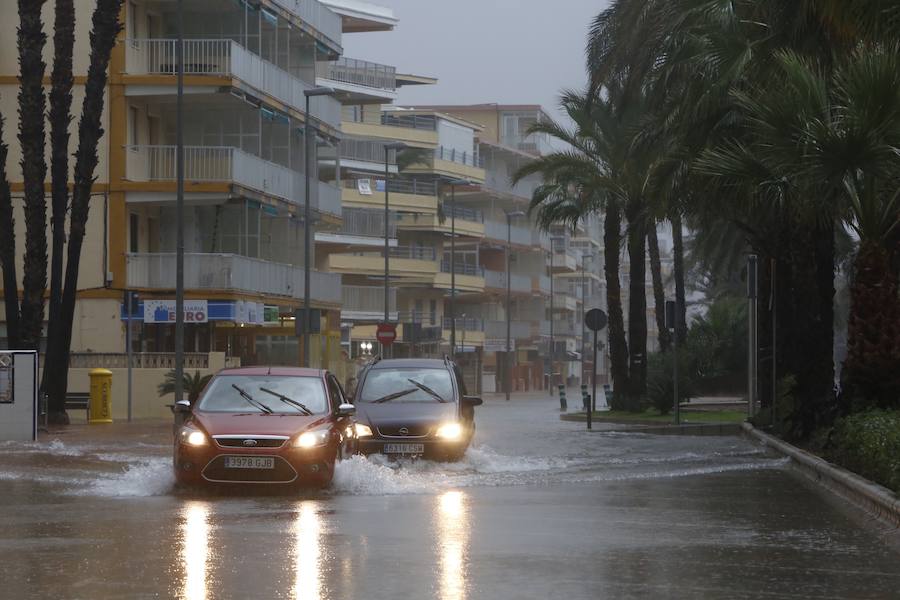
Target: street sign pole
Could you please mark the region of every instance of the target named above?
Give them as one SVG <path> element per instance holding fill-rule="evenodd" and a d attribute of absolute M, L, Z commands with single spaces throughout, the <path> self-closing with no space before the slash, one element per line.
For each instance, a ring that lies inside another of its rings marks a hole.
<path fill-rule="evenodd" d="M 599 331 L 606 327 L 608 320 L 606 313 L 599 309 L 595 308 L 588 311 L 585 315 L 584 320 L 586 325 L 593 333 L 592 397 L 587 409 L 587 429 L 592 430 L 592 414 L 593 410 L 596 405 L 596 383 L 597 362 L 598 344 L 597 335 Z"/>
<path fill-rule="evenodd" d="M 588 406 L 587 415 L 587 429 L 592 430 L 592 413 L 596 404 L 596 388 L 597 384 L 596 377 L 596 365 L 598 348 L 597 346 L 598 342 L 597 337 L 598 333 L 596 329 L 593 332 L 593 351 L 592 374 L 592 390 L 591 401 Z"/>

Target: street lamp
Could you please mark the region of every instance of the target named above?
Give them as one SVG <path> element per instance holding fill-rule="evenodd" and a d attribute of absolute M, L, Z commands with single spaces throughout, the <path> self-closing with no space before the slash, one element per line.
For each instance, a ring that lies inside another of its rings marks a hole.
<path fill-rule="evenodd" d="M 389 166 L 389 155 L 391 150 L 398 152 L 408 148 L 407 144 L 400 142 L 396 142 L 384 145 L 385 194 L 384 213 L 384 322 L 385 324 L 389 323 L 389 223 L 390 216 L 389 209 L 389 183 L 390 179 Z M 389 346 L 383 345 L 382 350 L 383 357 L 387 357 Z"/>
<path fill-rule="evenodd" d="M 511 381 L 511 370 L 512 366 L 511 355 L 511 223 L 513 218 L 524 217 L 525 213 L 522 211 L 505 212 L 507 221 L 507 241 L 506 256 L 507 278 L 506 301 L 506 350 L 505 391 L 506 401 L 510 401 Z"/>
<path fill-rule="evenodd" d="M 176 313 L 175 328 L 175 366 L 174 401 L 176 405 L 183 400 L 184 325 L 184 177 L 184 164 L 183 113 L 184 85 L 183 74 L 184 70 L 183 35 L 183 0 L 178 0 L 176 7 L 177 34 L 176 51 L 177 74 L 176 113 L 176 288 L 175 309 Z"/>
<path fill-rule="evenodd" d="M 451 189 L 451 200 L 450 204 L 451 222 L 451 242 L 450 265 L 451 284 L 449 313 L 451 318 L 450 349 L 451 358 L 455 357 L 456 345 L 455 295 L 456 294 L 455 281 L 455 197 L 455 189 L 457 185 L 471 185 L 471 181 L 463 179 L 455 179 L 448 182 Z"/>
<path fill-rule="evenodd" d="M 310 333 L 312 329 L 311 300 L 311 209 L 310 205 L 311 187 L 312 156 L 315 149 L 312 130 L 310 107 L 310 97 L 333 96 L 336 92 L 330 87 L 316 87 L 304 91 L 306 112 L 304 133 L 305 143 L 305 187 L 304 210 L 304 312 L 302 328 L 303 338 L 303 367 L 310 367 Z"/>
<path fill-rule="evenodd" d="M 581 378 L 583 383 L 585 376 L 585 343 L 586 331 L 585 327 L 586 295 L 586 278 L 585 263 L 587 258 L 591 258 L 592 263 L 596 255 L 593 253 L 582 253 L 581 278 L 582 279 L 581 286 L 582 305 L 581 316 L 582 327 L 581 334 Z M 596 372 L 596 363 L 593 367 L 594 374 Z"/>

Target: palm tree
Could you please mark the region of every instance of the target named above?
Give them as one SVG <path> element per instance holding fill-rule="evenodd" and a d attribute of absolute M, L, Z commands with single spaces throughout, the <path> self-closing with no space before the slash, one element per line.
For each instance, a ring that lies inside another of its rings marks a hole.
<path fill-rule="evenodd" d="M 193 375 L 187 372 L 183 372 L 183 389 L 191 405 L 195 403 L 206 386 L 213 376 L 211 373 L 203 376 L 196 369 Z M 163 382 L 159 384 L 157 390 L 160 397 L 175 393 L 176 371 L 173 369 L 167 373 Z"/>
<path fill-rule="evenodd" d="M 60 368 L 59 376 L 49 379 L 46 391 L 49 397 L 49 420 L 66 422 L 65 401 L 67 378 L 81 251 L 84 239 L 95 172 L 98 161 L 97 148 L 103 133 L 102 122 L 109 63 L 112 49 L 121 30 L 119 19 L 123 0 L 98 0 L 92 16 L 91 49 L 84 99 L 78 133 L 78 148 L 75 156 L 74 181 L 70 219 L 66 266 L 59 312 L 60 334 L 53 348 L 48 348 L 47 360 Z"/>
<path fill-rule="evenodd" d="M 54 27 L 54 54 L 51 80 L 49 121 L 51 128 L 50 136 L 51 150 L 51 214 L 52 240 L 47 341 L 48 348 L 58 346 L 60 333 L 59 312 L 63 281 L 63 265 L 66 235 L 65 224 L 69 201 L 68 182 L 69 127 L 71 122 L 72 91 L 74 80 L 72 68 L 73 60 L 75 13 L 73 0 L 56 0 Z M 45 389 L 53 371 L 45 368 L 41 388 Z"/>
<path fill-rule="evenodd" d="M 44 296 L 47 274 L 46 207 L 44 186 L 46 171 L 46 163 L 44 155 L 45 135 L 45 115 L 46 97 L 43 86 L 45 67 L 42 55 L 46 40 L 41 17 L 41 11 L 44 0 L 31 1 L 18 0 L 20 23 L 17 36 L 20 71 L 20 81 L 18 98 L 19 112 L 19 131 L 18 138 L 22 151 L 21 163 L 24 187 L 24 212 L 26 232 L 23 272 L 23 294 L 20 311 L 19 342 L 23 348 L 39 350 L 44 314 Z"/>
<path fill-rule="evenodd" d="M 15 227 L 11 197 L 10 187 L 6 170 L 6 164 L 8 153 L 8 147 L 3 141 L 3 131 L 4 119 L 0 115 L 0 270 L 2 270 L 3 295 L 6 322 L 8 346 L 12 348 L 19 348 L 19 311 L 18 282 L 16 274 L 15 253 Z"/>

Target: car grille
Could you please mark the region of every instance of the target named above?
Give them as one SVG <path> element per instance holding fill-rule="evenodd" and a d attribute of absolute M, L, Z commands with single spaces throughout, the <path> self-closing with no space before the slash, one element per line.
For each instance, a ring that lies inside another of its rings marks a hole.
<path fill-rule="evenodd" d="M 294 481 L 297 477 L 297 473 L 287 461 L 280 457 L 275 457 L 274 469 L 245 469 L 225 468 L 225 455 L 219 455 L 207 464 L 202 473 L 203 477 L 211 482 L 240 483 L 244 482 L 255 483 L 288 483 Z"/>
<path fill-rule="evenodd" d="M 420 424 L 418 425 L 401 425 L 379 426 L 377 428 L 380 435 L 387 437 L 422 437 L 427 436 L 430 432 L 432 427 L 428 424 Z"/>
<path fill-rule="evenodd" d="M 263 438 L 251 436 L 246 436 L 224 437 L 217 436 L 214 438 L 219 447 L 239 447 L 262 448 L 280 448 L 287 440 L 287 438 Z M 244 443 L 249 440 L 253 440 L 251 444 Z"/>

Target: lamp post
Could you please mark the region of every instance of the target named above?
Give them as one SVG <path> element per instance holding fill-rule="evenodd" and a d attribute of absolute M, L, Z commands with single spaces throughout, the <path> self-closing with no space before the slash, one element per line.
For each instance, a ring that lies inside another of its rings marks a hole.
<path fill-rule="evenodd" d="M 455 274 L 455 189 L 457 185 L 468 185 L 472 182 L 462 179 L 456 179 L 449 182 L 451 190 L 450 212 L 451 214 L 451 242 L 450 265 L 451 286 L 450 293 L 449 312 L 451 319 L 450 344 L 450 352 L 451 358 L 455 358 L 456 346 L 456 330 L 455 307 L 456 281 Z"/>
<path fill-rule="evenodd" d="M 551 237 L 550 244 L 550 266 L 549 270 L 550 288 L 550 318 L 549 322 L 550 344 L 548 355 L 549 364 L 548 379 L 548 386 L 551 398 L 553 395 L 553 371 L 554 365 L 553 360 L 555 347 L 554 332 L 554 301 L 555 297 L 554 288 L 554 254 L 553 241 Z"/>
<path fill-rule="evenodd" d="M 593 262 L 595 256 L 594 253 L 582 253 L 581 278 L 582 303 L 581 318 L 582 323 L 581 338 L 581 371 L 582 383 L 585 377 L 585 347 L 586 327 L 585 323 L 586 301 L 586 269 L 585 262 L 588 257 Z M 596 374 L 596 365 L 594 365 L 594 371 Z"/>
<path fill-rule="evenodd" d="M 304 367 L 310 367 L 310 333 L 312 329 L 311 298 L 311 239 L 312 235 L 311 224 L 311 182 L 312 160 L 315 147 L 312 130 L 310 106 L 310 98 L 320 96 L 331 96 L 336 93 L 332 88 L 324 87 L 317 87 L 312 89 L 304 91 L 305 101 L 305 125 L 304 129 L 305 157 L 304 234 L 304 314 L 301 330 L 303 335 L 303 359 L 302 363 Z"/>
<path fill-rule="evenodd" d="M 408 148 L 407 144 L 400 142 L 385 144 L 384 149 L 385 198 L 384 209 L 384 317 L 383 323 L 389 323 L 389 257 L 389 222 L 390 218 L 389 205 L 389 183 L 390 179 L 389 164 L 389 155 L 391 150 L 398 152 Z M 390 347 L 382 345 L 382 356 L 387 357 Z"/>
<path fill-rule="evenodd" d="M 175 310 L 176 314 L 175 325 L 175 367 L 174 400 L 177 405 L 183 400 L 184 346 L 184 182 L 185 177 L 184 169 L 183 109 L 184 89 L 183 78 L 184 64 L 183 41 L 183 0 L 178 0 L 176 7 L 177 34 L 176 51 L 177 76 L 176 115 L 176 287 Z"/>
<path fill-rule="evenodd" d="M 511 353 L 511 222 L 514 217 L 522 217 L 526 214 L 521 211 L 512 211 L 510 212 L 505 212 L 507 221 L 507 238 L 506 259 L 507 275 L 506 298 L 506 353 L 505 386 L 505 397 L 506 401 L 510 401 L 511 381 L 511 370 L 512 366 Z"/>

